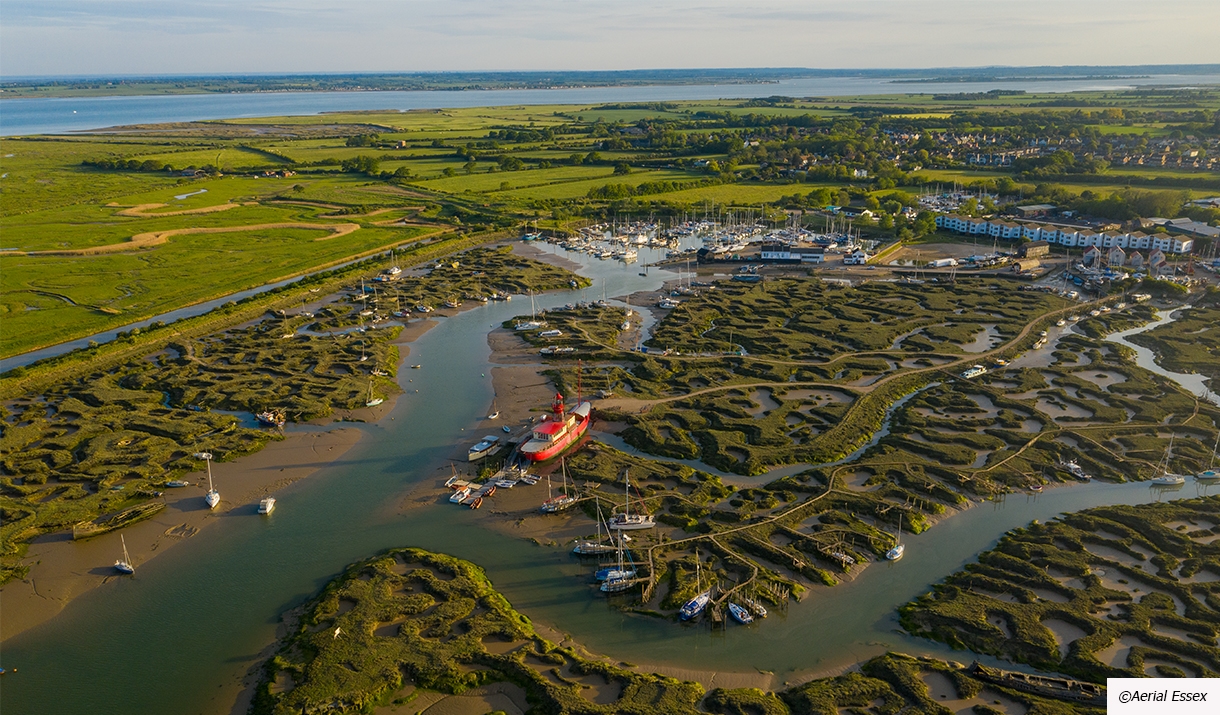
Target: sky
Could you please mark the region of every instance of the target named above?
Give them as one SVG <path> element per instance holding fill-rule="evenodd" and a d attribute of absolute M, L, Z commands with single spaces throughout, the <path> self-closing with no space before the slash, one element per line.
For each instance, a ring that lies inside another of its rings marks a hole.
<path fill-rule="evenodd" d="M 908 68 L 989 66 L 1183 64 L 1220 62 L 1220 0 L 326 0 L 3 0 L 0 4 L 0 76 L 431 71 L 774 67 L 851 68 Z"/>

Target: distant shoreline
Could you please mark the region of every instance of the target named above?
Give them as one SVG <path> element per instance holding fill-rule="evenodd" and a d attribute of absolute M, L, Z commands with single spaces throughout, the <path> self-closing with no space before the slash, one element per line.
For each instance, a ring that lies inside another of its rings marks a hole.
<path fill-rule="evenodd" d="M 1220 64 L 1182 65 L 981 67 L 967 68 L 831 68 L 731 68 L 586 71 L 464 71 L 450 72 L 314 74 L 239 74 L 171 76 L 129 76 L 21 77 L 0 81 L 0 101 L 7 99 L 286 93 L 295 92 L 468 91 L 580 89 L 691 85 L 767 85 L 795 79 L 849 78 L 883 80 L 898 84 L 1108 80 L 1147 79 L 1157 75 L 1206 75 L 1220 73 Z"/>

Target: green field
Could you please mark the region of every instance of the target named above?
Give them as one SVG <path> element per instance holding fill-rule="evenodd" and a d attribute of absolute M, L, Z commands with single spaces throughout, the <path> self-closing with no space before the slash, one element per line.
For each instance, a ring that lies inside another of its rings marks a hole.
<path fill-rule="evenodd" d="M 1087 139 L 1101 150 L 1144 133 L 1172 140 L 1206 158 L 1210 131 L 1199 124 L 1201 108 L 1220 106 L 1220 92 L 1203 89 L 1174 102 L 1133 92 L 982 96 L 906 94 L 826 100 L 781 98 L 582 106 L 522 106 L 410 111 L 378 111 L 153 125 L 99 135 L 0 139 L 0 250 L 0 313 L 8 328 L 0 338 L 0 355 L 9 355 L 297 273 L 415 237 L 421 229 L 380 225 L 399 218 L 443 228 L 502 229 L 543 218 L 545 225 L 629 215 L 677 216 L 695 206 L 762 206 L 805 209 L 808 224 L 822 226 L 808 195 L 827 186 L 858 205 L 897 186 L 915 194 L 928 185 L 1020 180 L 1018 201 L 1046 201 L 1069 208 L 1153 179 L 1157 189 L 1220 187 L 1216 172 L 1159 166 L 1115 165 L 1086 173 L 1057 174 L 1056 184 L 1007 170 L 971 170 L 962 165 L 963 152 L 932 142 L 925 158 L 900 132 L 992 133 L 1021 146 L 1030 130 Z M 358 232 L 324 242 L 310 229 L 180 235 L 164 243 L 107 255 L 17 256 L 18 251 L 74 251 L 122 244 L 145 232 L 283 224 L 349 222 L 362 226 Z M 917 238 L 900 216 L 880 230 L 869 220 L 854 226 L 871 236 Z M 1122 221 L 1132 217 L 1122 198 L 1108 205 Z M 168 214 L 233 205 L 223 212 Z M 126 208 L 159 203 L 132 216 Z"/>

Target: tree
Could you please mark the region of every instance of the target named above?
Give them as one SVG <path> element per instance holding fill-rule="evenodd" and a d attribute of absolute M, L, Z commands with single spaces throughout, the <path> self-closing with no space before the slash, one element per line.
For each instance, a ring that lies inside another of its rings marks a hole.
<path fill-rule="evenodd" d="M 445 167 L 442 172 L 443 176 L 447 177 L 451 177 L 456 174 L 455 170 L 451 167 Z"/>
<path fill-rule="evenodd" d="M 619 162 L 615 164 L 613 175 L 626 175 L 631 173 L 631 169 L 630 165 L 625 162 Z"/>
<path fill-rule="evenodd" d="M 369 175 L 374 175 L 378 173 L 380 164 L 379 160 L 372 156 L 364 155 L 361 155 L 345 160 L 341 164 L 341 170 L 347 173 L 361 173 Z"/>
<path fill-rule="evenodd" d="M 472 174 L 476 167 L 476 161 L 472 160 L 466 163 L 463 168 L 466 174 Z"/>

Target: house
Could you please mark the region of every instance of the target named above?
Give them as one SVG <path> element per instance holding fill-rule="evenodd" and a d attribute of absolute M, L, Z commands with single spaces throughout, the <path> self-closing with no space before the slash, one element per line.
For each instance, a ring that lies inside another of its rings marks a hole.
<path fill-rule="evenodd" d="M 1050 250 L 1049 243 L 1044 240 L 1036 240 L 1022 245 L 1018 247 L 1018 257 L 1023 259 L 1028 258 L 1037 258 L 1043 256 L 1049 255 Z"/>
<path fill-rule="evenodd" d="M 823 264 L 825 255 L 824 249 L 818 248 L 804 249 L 799 253 L 801 264 Z M 796 257 L 796 251 L 791 254 Z"/>
<path fill-rule="evenodd" d="M 1112 268 L 1121 267 L 1126 263 L 1126 253 L 1120 246 L 1114 246 L 1107 252 L 1107 265 Z"/>
<path fill-rule="evenodd" d="M 857 250 L 844 256 L 843 261 L 844 265 L 866 265 L 870 257 L 868 253 L 861 249 L 857 249 Z"/>
<path fill-rule="evenodd" d="M 1142 269 L 1145 264 L 1145 260 L 1142 254 L 1135 250 L 1129 257 L 1129 261 L 1128 262 L 1131 268 L 1138 271 Z"/>
<path fill-rule="evenodd" d="M 1099 266 L 1102 259 L 1102 252 L 1100 248 L 1096 246 L 1091 246 L 1083 253 L 1083 264 L 1090 266 Z"/>

